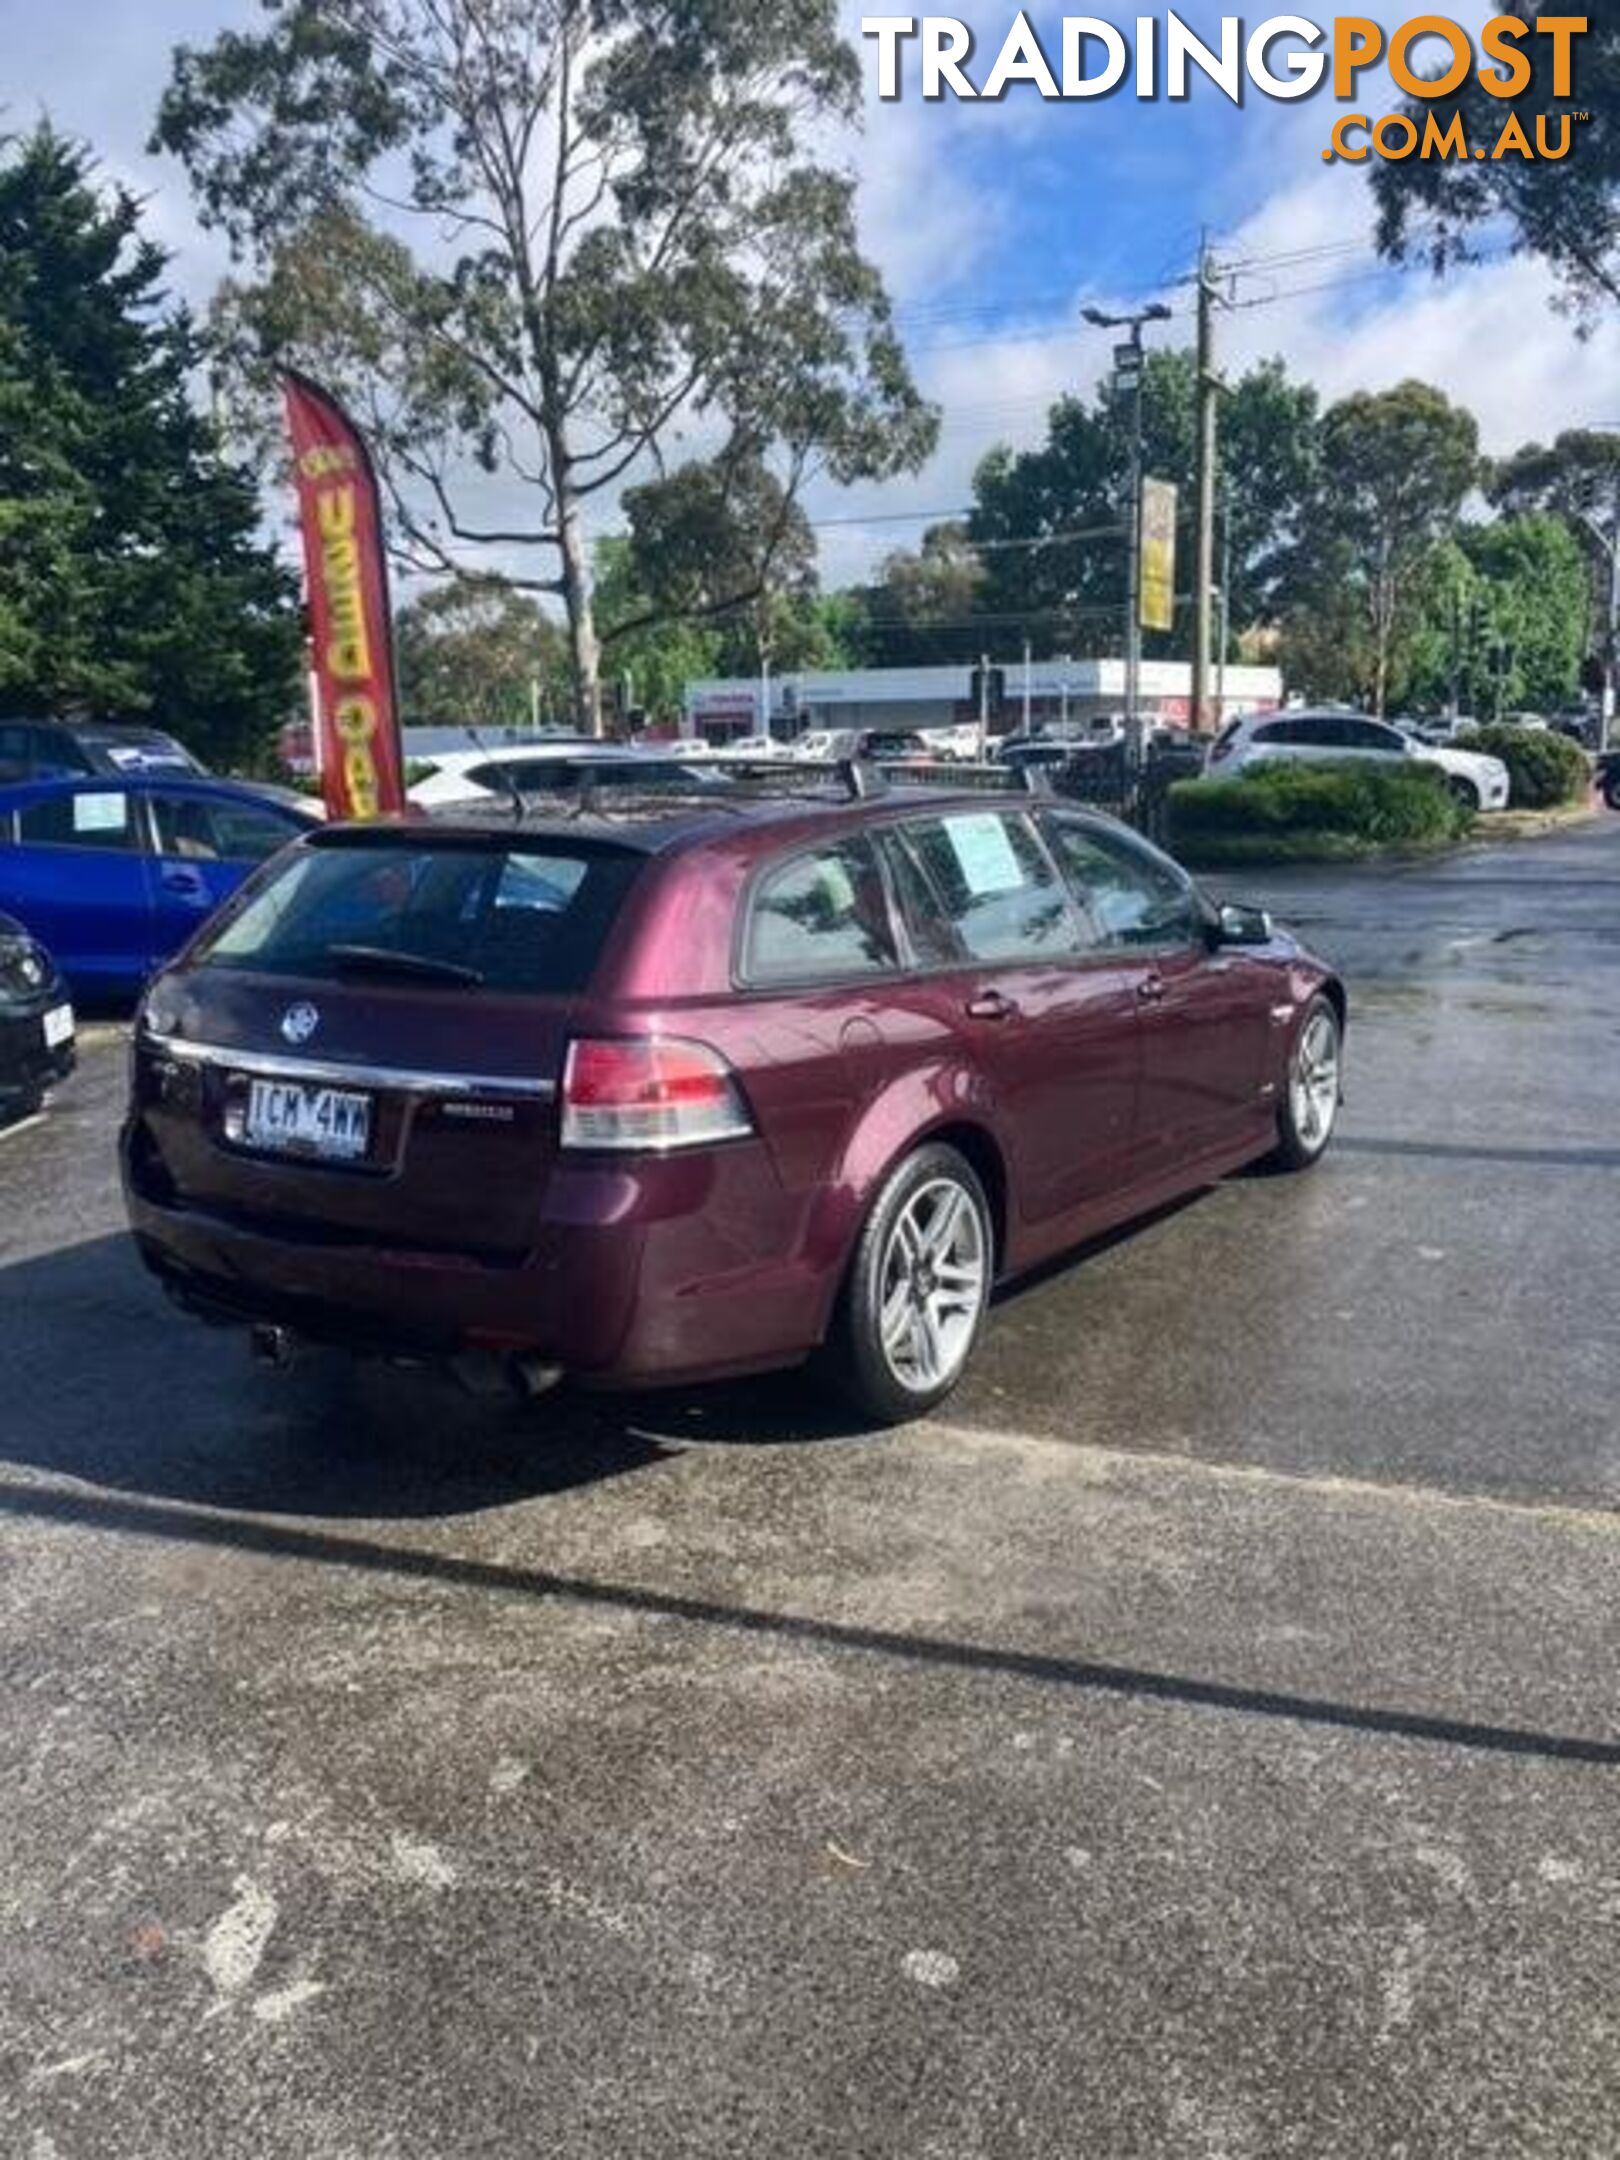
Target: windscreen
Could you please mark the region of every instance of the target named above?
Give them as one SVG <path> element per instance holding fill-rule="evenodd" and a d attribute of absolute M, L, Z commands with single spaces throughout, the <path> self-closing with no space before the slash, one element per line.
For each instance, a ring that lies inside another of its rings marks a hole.
<path fill-rule="evenodd" d="M 571 993 L 586 985 L 625 894 L 645 861 L 633 851 L 539 839 L 502 846 L 326 844 L 291 855 L 201 947 L 194 960 L 251 972 L 334 980 L 372 974 L 516 992 Z"/>

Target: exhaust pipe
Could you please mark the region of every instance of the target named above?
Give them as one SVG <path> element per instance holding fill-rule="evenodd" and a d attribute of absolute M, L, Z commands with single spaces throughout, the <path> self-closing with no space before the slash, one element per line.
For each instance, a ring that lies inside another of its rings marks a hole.
<path fill-rule="evenodd" d="M 532 1401 L 556 1386 L 563 1376 L 563 1368 L 547 1363 L 534 1354 L 516 1353 L 504 1355 L 479 1346 L 459 1352 L 450 1361 L 450 1370 L 465 1392 L 482 1399 L 510 1398 L 514 1393 L 522 1401 Z"/>
<path fill-rule="evenodd" d="M 548 1393 L 560 1383 L 564 1376 L 564 1370 L 559 1366 L 547 1363 L 535 1356 L 518 1356 L 511 1361 L 511 1370 L 514 1382 L 522 1398 L 531 1402 Z"/>
<path fill-rule="evenodd" d="M 249 1342 L 250 1355 L 257 1364 L 280 1370 L 290 1367 L 296 1358 L 299 1343 L 291 1330 L 277 1324 L 257 1323 L 250 1329 Z"/>

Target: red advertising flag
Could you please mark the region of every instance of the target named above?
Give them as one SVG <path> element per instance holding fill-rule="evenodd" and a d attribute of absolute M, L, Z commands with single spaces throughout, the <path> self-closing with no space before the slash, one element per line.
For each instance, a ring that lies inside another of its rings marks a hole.
<path fill-rule="evenodd" d="M 288 371 L 282 382 L 298 492 L 312 639 L 317 758 L 328 815 L 342 819 L 369 819 L 405 809 L 404 776 L 392 653 L 392 631 L 378 489 L 370 457 L 360 433 L 332 397 L 303 375 Z"/>

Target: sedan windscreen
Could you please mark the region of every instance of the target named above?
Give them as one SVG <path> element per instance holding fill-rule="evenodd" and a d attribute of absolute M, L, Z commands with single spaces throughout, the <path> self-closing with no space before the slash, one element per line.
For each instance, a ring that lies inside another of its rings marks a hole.
<path fill-rule="evenodd" d="M 566 994 L 583 988 L 643 857 L 632 850 L 538 839 L 499 847 L 434 844 L 322 843 L 294 854 L 203 944 L 196 959 L 237 970 L 325 980 L 371 977 L 520 992 Z"/>

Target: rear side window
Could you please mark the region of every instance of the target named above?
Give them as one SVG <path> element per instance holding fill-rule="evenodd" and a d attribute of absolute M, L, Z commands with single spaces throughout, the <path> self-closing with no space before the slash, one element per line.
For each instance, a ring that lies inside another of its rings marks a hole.
<path fill-rule="evenodd" d="M 19 840 L 25 845 L 48 845 L 131 852 L 140 850 L 141 844 L 130 796 L 118 787 L 49 796 L 23 808 L 18 814 Z"/>
<path fill-rule="evenodd" d="M 0 723 L 0 783 L 27 780 L 32 774 L 32 731 L 20 723 Z"/>
<path fill-rule="evenodd" d="M 968 811 L 908 823 L 899 829 L 904 843 L 911 851 L 933 902 L 969 961 L 1008 961 L 1059 957 L 1076 949 L 1076 926 L 1064 888 L 1026 821 L 1020 816 Z"/>
<path fill-rule="evenodd" d="M 565 995 L 586 987 L 613 921 L 644 860 L 632 851 L 539 840 L 500 848 L 436 845 L 335 844 L 311 847 L 290 857 L 204 945 L 196 957 L 235 969 L 318 979 L 345 979 L 359 968 L 393 960 L 404 977 L 416 966 L 429 981 L 435 968 L 468 971 L 468 988 Z"/>
<path fill-rule="evenodd" d="M 1405 741 L 1398 729 L 1371 720 L 1350 722 L 1349 730 L 1352 742 L 1359 749 L 1401 755 L 1406 753 Z"/>
<path fill-rule="evenodd" d="M 858 978 L 897 970 L 899 961 L 885 883 L 872 846 L 865 838 L 853 838 L 795 857 L 769 872 L 757 886 L 749 913 L 743 963 L 746 980 L 760 985 Z"/>
<path fill-rule="evenodd" d="M 74 777 L 95 771 L 94 760 L 79 743 L 61 731 L 37 726 L 31 731 L 34 775 L 39 778 L 58 777 Z"/>

